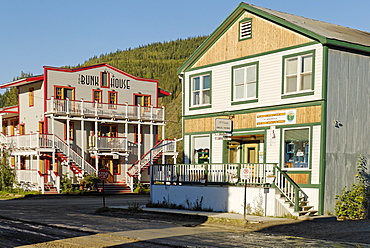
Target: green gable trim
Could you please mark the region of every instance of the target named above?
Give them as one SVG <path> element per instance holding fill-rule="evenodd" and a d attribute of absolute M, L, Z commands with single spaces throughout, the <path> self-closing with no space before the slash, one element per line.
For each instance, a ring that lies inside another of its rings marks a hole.
<path fill-rule="evenodd" d="M 240 11 L 237 7 L 225 20 L 197 49 L 194 52 L 180 67 L 177 72 L 179 74 L 187 68 L 192 66 L 190 65 L 194 64 L 214 43 L 216 43 L 219 38 L 230 28 L 243 13 L 243 11 Z"/>
<path fill-rule="evenodd" d="M 319 44 L 319 42 L 313 41 L 314 42 L 310 42 L 297 45 L 279 49 L 273 50 L 270 51 L 257 54 L 246 56 L 234 59 L 224 61 L 207 65 L 193 68 L 188 67 L 190 68 L 186 70 L 184 71 L 187 72 L 188 72 L 201 69 L 219 65 L 235 62 L 242 60 L 254 58 L 267 55 L 276 53 L 290 50 L 294 49 L 308 46 L 312 45 Z"/>
<path fill-rule="evenodd" d="M 203 118 L 212 117 L 227 116 L 241 114 L 258 112 L 271 111 L 283 109 L 297 108 L 302 107 L 318 106 L 323 105 L 323 103 L 320 99 L 316 101 L 311 101 L 302 103 L 286 104 L 279 105 L 268 107 L 260 107 L 248 109 L 236 110 L 235 111 L 219 112 L 204 114 L 193 115 L 183 116 L 184 120 L 191 119 Z"/>
<path fill-rule="evenodd" d="M 194 64 L 226 31 L 245 11 L 247 11 L 260 17 L 291 30 L 322 43 L 326 43 L 326 38 L 313 32 L 287 21 L 263 11 L 255 8 L 245 3 L 241 3 L 226 19 L 203 43 L 184 63 L 178 70 L 178 74 L 181 74 L 181 72 L 186 70 Z"/>
<path fill-rule="evenodd" d="M 332 39 L 327 39 L 327 42 L 323 44 L 325 45 L 329 45 L 341 47 L 346 48 L 352 50 L 356 50 L 366 52 L 370 52 L 370 47 L 362 45 L 350 43 L 343 41 L 336 40 Z"/>

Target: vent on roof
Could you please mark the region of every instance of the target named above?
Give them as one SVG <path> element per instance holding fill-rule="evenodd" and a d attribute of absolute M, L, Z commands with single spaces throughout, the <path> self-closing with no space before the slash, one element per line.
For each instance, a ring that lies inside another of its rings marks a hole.
<path fill-rule="evenodd" d="M 247 39 L 251 38 L 252 36 L 252 23 L 251 19 L 247 19 L 240 22 L 240 27 L 239 25 L 240 31 L 240 40 Z"/>

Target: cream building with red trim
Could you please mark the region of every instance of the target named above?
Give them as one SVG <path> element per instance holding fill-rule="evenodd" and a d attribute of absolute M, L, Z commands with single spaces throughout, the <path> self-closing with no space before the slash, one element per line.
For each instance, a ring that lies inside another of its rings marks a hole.
<path fill-rule="evenodd" d="M 87 174 L 94 174 L 99 168 L 106 168 L 111 172 L 108 181 L 129 185 L 133 187 L 133 177 L 137 177 L 142 181 L 148 181 L 148 168 L 149 163 L 145 156 L 152 147 L 170 142 L 166 141 L 159 143 L 158 132 L 162 129 L 162 140 L 164 136 L 165 116 L 164 107 L 158 106 L 158 98 L 171 95 L 158 87 L 158 80 L 136 77 L 107 64 L 99 64 L 86 67 L 71 69 L 58 68 L 45 66 L 43 75 L 23 79 L 3 84 L 1 88 L 17 87 L 19 105 L 1 109 L 1 116 L 2 131 L 1 140 L 9 151 L 11 164 L 17 171 L 17 181 L 22 182 L 28 182 L 44 192 L 51 188 L 59 191 L 61 177 L 66 176 L 76 183 Z M 162 150 L 157 152 L 157 157 L 164 154 Z"/>

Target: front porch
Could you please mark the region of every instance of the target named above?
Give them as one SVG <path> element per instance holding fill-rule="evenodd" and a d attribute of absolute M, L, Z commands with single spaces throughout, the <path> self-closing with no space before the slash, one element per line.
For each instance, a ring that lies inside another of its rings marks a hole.
<path fill-rule="evenodd" d="M 203 203 L 207 203 L 206 208 L 211 208 L 216 211 L 243 213 L 244 209 L 255 204 L 261 205 L 262 203 L 271 205 L 270 211 L 264 210 L 264 214 L 275 216 L 280 216 L 288 214 L 297 215 L 309 215 L 317 213 L 312 208 L 318 206 L 308 206 L 308 200 L 309 196 L 276 164 L 270 163 L 259 164 L 253 163 L 235 163 L 231 164 L 222 163 L 218 164 L 198 164 L 152 165 L 151 180 L 151 192 L 152 196 L 151 201 L 154 203 L 165 201 L 170 204 L 184 205 L 192 199 L 193 204 L 201 199 Z M 240 200 L 246 198 L 246 203 Z"/>

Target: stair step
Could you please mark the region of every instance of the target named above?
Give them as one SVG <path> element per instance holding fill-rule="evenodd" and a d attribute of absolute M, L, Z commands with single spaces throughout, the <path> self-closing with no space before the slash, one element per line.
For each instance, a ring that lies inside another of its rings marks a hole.
<path fill-rule="evenodd" d="M 319 211 L 315 210 L 308 210 L 304 211 L 300 211 L 298 212 L 299 216 L 307 215 L 308 216 L 312 216 L 314 215 Z"/>
<path fill-rule="evenodd" d="M 126 183 L 122 182 L 118 183 L 108 183 L 104 184 L 104 191 L 106 193 L 114 194 L 123 193 L 132 193 L 131 189 L 128 187 Z M 98 187 L 98 191 L 101 192 L 102 192 L 103 186 L 102 184 L 99 184 Z"/>

